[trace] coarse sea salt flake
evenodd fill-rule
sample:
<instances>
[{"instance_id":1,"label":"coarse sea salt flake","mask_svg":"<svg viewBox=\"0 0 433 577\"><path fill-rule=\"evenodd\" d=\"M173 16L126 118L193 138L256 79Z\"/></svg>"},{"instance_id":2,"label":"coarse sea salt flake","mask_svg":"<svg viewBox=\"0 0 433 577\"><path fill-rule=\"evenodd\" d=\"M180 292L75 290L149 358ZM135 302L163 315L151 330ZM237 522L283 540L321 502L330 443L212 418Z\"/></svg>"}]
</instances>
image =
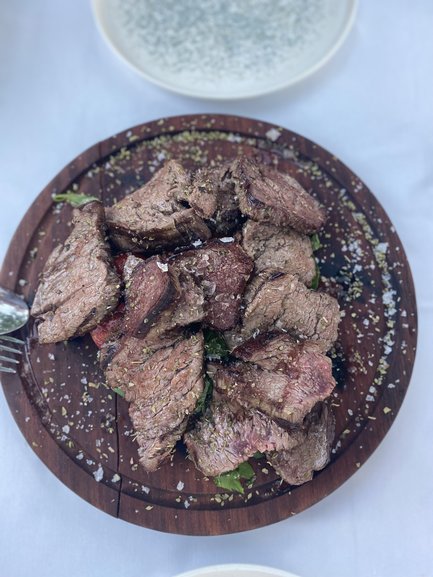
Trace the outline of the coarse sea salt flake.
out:
<instances>
[{"instance_id":1,"label":"coarse sea salt flake","mask_svg":"<svg viewBox=\"0 0 433 577\"><path fill-rule=\"evenodd\" d=\"M276 128L272 128L265 133L267 134L265 134L268 139L274 142L277 141L280 136L281 136L281 132L277 129Z\"/></svg>"},{"instance_id":2,"label":"coarse sea salt flake","mask_svg":"<svg viewBox=\"0 0 433 577\"><path fill-rule=\"evenodd\" d=\"M229 243L234 242L234 237L223 237L219 239L221 242L225 243Z\"/></svg>"},{"instance_id":3,"label":"coarse sea salt flake","mask_svg":"<svg viewBox=\"0 0 433 577\"><path fill-rule=\"evenodd\" d=\"M179 481L176 487L176 488L178 491L182 491L185 485L184 484L182 481Z\"/></svg>"},{"instance_id":4,"label":"coarse sea salt flake","mask_svg":"<svg viewBox=\"0 0 433 577\"><path fill-rule=\"evenodd\" d=\"M386 242L380 242L382 243L378 243L375 248L375 252L384 254L387 252L388 248L388 243Z\"/></svg>"},{"instance_id":5,"label":"coarse sea salt flake","mask_svg":"<svg viewBox=\"0 0 433 577\"><path fill-rule=\"evenodd\" d=\"M104 473L103 469L101 465L100 464L97 470L93 472L93 475L96 481L99 482L103 479Z\"/></svg>"},{"instance_id":6,"label":"coarse sea salt flake","mask_svg":"<svg viewBox=\"0 0 433 577\"><path fill-rule=\"evenodd\" d=\"M159 269L163 272L168 272L168 265L166 263L162 263L158 261L156 263Z\"/></svg>"},{"instance_id":7,"label":"coarse sea salt flake","mask_svg":"<svg viewBox=\"0 0 433 577\"><path fill-rule=\"evenodd\" d=\"M383 292L382 299L384 305L391 305L394 301L394 299L395 291L391 289Z\"/></svg>"},{"instance_id":8,"label":"coarse sea salt flake","mask_svg":"<svg viewBox=\"0 0 433 577\"><path fill-rule=\"evenodd\" d=\"M70 432L70 428L69 425L65 425L62 427L62 431L66 434L68 434Z\"/></svg>"}]
</instances>

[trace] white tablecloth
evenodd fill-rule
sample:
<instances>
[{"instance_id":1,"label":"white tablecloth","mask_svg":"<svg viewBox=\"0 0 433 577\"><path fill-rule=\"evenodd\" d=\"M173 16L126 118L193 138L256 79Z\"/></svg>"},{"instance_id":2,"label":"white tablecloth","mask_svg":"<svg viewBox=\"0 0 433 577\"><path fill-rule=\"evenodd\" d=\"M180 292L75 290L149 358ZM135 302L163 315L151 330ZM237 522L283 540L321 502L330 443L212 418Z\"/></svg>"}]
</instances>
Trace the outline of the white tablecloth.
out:
<instances>
[{"instance_id":1,"label":"white tablecloth","mask_svg":"<svg viewBox=\"0 0 433 577\"><path fill-rule=\"evenodd\" d=\"M68 0L0 0L0 260L18 223L35 196L66 163L91 144L129 126L163 116L201 112L242 114L276 123L310 137L336 154L365 180L390 215L402 239L413 270L417 291L420 328L417 361L408 395L391 431L369 461L340 489L304 513L270 527L234 535L210 538L195 538L158 533L117 520L90 506L60 483L37 458L20 433L0 393L0 574L9 577L45 576L104 577L115 575L165 577L203 565L225 562L246 562L272 565L308 577L408 577L433 576L433 456L431 436L433 417L432 347L433 333L433 224L433 2L429 0L363 0L352 35L333 61L314 77L295 88L267 97L240 102L217 103L178 96L157 88L138 77L113 56L102 41L94 25L89 2Z\"/></svg>"}]
</instances>

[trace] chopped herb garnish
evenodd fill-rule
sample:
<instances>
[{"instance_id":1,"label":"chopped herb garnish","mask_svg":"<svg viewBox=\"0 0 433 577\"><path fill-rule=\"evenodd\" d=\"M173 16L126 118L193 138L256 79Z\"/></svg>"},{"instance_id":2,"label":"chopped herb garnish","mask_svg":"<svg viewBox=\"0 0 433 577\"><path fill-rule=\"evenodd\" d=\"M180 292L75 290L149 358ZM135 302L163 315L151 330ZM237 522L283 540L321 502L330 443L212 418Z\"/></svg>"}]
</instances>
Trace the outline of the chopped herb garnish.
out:
<instances>
[{"instance_id":1,"label":"chopped herb garnish","mask_svg":"<svg viewBox=\"0 0 433 577\"><path fill-rule=\"evenodd\" d=\"M94 201L100 200L96 197L78 193L70 192L66 193L58 194L53 195L52 198L54 202L66 202L70 204L74 207L77 208Z\"/></svg>"},{"instance_id":2,"label":"chopped herb garnish","mask_svg":"<svg viewBox=\"0 0 433 577\"><path fill-rule=\"evenodd\" d=\"M230 472L224 473L214 478L215 485L226 490L239 493L244 494L244 489L240 481L239 473L235 470Z\"/></svg>"},{"instance_id":3,"label":"chopped herb garnish","mask_svg":"<svg viewBox=\"0 0 433 577\"><path fill-rule=\"evenodd\" d=\"M219 487L233 492L237 492L244 495L244 489L241 480L252 481L255 475L254 471L249 462L244 462L232 471L224 473L214 478L214 483Z\"/></svg>"},{"instance_id":4,"label":"chopped herb garnish","mask_svg":"<svg viewBox=\"0 0 433 577\"><path fill-rule=\"evenodd\" d=\"M198 416L204 413L208 406L211 400L213 392L213 381L208 375L204 375L204 388L202 393L198 399L194 412L194 415Z\"/></svg>"},{"instance_id":5,"label":"chopped herb garnish","mask_svg":"<svg viewBox=\"0 0 433 577\"><path fill-rule=\"evenodd\" d=\"M116 387L112 389L115 393L124 398L125 397L125 393L124 392L121 388L117 387Z\"/></svg>"},{"instance_id":6,"label":"chopped herb garnish","mask_svg":"<svg viewBox=\"0 0 433 577\"><path fill-rule=\"evenodd\" d=\"M322 247L322 245L319 237L317 233L314 233L310 238L312 248L313 252L317 250Z\"/></svg>"},{"instance_id":7,"label":"chopped herb garnish","mask_svg":"<svg viewBox=\"0 0 433 577\"><path fill-rule=\"evenodd\" d=\"M248 481L252 480L255 474L253 469L249 462L247 461L243 463L242 463L238 466L238 470L241 478L246 480Z\"/></svg>"},{"instance_id":8,"label":"chopped herb garnish","mask_svg":"<svg viewBox=\"0 0 433 577\"><path fill-rule=\"evenodd\" d=\"M321 275L320 270L316 262L316 272L311 284L311 289L316 290L318 289L321 277Z\"/></svg>"},{"instance_id":9,"label":"chopped herb garnish","mask_svg":"<svg viewBox=\"0 0 433 577\"><path fill-rule=\"evenodd\" d=\"M222 360L226 358L229 354L229 350L226 343L224 339L218 332L208 329L204 331L204 342L206 357L209 359L218 359Z\"/></svg>"}]
</instances>

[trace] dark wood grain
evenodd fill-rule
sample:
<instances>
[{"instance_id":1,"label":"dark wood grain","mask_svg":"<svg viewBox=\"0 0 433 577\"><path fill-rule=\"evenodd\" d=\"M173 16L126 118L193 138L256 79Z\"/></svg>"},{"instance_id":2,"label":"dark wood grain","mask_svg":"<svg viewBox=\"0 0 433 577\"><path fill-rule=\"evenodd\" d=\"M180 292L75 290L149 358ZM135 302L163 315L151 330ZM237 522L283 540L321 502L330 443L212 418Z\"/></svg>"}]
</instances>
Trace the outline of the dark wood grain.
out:
<instances>
[{"instance_id":1,"label":"dark wood grain","mask_svg":"<svg viewBox=\"0 0 433 577\"><path fill-rule=\"evenodd\" d=\"M70 208L52 205L51 194L72 188L98 196L108 205L147 181L167 158L177 157L189 167L234 157L241 153L251 155L295 176L329 211L328 223L321 236L323 245L319 252L323 288L337 295L345 315L340 326L340 339L334 355L334 369L338 385L332 400L338 424L331 463L308 484L298 487L283 485L263 460L253 463L258 477L251 492L228 499L221 497L213 483L197 472L180 445L172 461L153 474L147 474L138 466L137 451L125 401L107 389L96 362L96 350L88 336L65 344L42 346L37 343L32 323L15 334L26 341L24 359L18 375L2 375L3 389L16 422L33 449L60 480L89 502L112 515L146 527L169 532L196 535L214 535L245 530L269 524L300 512L332 492L357 470L374 451L395 419L409 384L415 353L417 322L413 282L401 242L382 207L359 178L331 154L309 140L289 131L243 117L197 115L163 119L133 128L96 145L75 159L46 187L27 212L10 245L0 276L0 284L22 293L31 303L43 265L52 248L66 237L70 228Z\"/></svg>"}]
</instances>

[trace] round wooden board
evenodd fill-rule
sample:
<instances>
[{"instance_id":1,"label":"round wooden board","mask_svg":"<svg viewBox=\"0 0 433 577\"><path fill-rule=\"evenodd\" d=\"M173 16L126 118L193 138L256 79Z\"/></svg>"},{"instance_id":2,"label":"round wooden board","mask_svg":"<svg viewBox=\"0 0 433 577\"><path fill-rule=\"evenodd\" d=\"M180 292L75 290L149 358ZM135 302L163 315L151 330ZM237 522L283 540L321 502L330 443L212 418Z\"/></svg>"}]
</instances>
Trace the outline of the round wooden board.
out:
<instances>
[{"instance_id":1,"label":"round wooden board","mask_svg":"<svg viewBox=\"0 0 433 577\"><path fill-rule=\"evenodd\" d=\"M38 345L32 323L14 335L27 342L18 375L2 375L3 388L16 423L36 453L59 479L89 502L112 515L146 527L169 532L196 535L216 535L261 527L299 513L332 492L354 473L374 451L390 427L402 403L410 379L415 353L417 321L413 281L401 242L382 207L360 179L330 153L308 140L287 130L250 119L229 116L199 115L163 119L135 127L93 146L61 171L37 198L24 217L12 241L1 271L0 284L23 294L30 303L36 290L38 276L51 250L69 234L71 208L53 204L50 195L72 189L98 196L108 205L145 183L167 158L176 157L189 167L235 157L239 154L253 155L295 176L329 211L328 223L320 236L323 246L317 253L322 273L322 287L338 295L343 314L339 342L333 360L338 384L332 402L337 421L336 436L330 464L310 482L295 488L281 482L263 460L253 462L258 476L252 489L241 495L226 496L200 474L186 457L183 447L179 446L173 460L154 474L146 474L139 466L126 402L104 386L93 343L88 337L54 345Z\"/></svg>"}]
</instances>

